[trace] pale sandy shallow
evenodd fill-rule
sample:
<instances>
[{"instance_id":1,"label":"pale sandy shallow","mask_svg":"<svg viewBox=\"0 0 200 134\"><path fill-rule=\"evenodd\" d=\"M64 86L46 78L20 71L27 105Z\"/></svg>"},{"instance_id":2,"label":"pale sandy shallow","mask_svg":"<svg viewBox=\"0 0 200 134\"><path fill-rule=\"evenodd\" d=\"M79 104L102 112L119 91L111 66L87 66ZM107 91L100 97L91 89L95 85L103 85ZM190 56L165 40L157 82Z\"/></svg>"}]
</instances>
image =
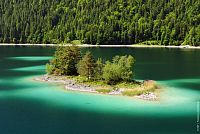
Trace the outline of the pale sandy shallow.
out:
<instances>
[{"instance_id":1,"label":"pale sandy shallow","mask_svg":"<svg viewBox=\"0 0 200 134\"><path fill-rule=\"evenodd\" d=\"M80 44L82 45L78 45L76 46L83 47L122 47L137 48L174 48L189 49L200 49L200 46L197 47L193 46L185 45L187 46L168 46L152 45L94 45L84 44ZM62 45L56 44L8 44L4 43L6 44L0 44L0 46L69 46L72 44L66 44Z\"/></svg>"}]
</instances>

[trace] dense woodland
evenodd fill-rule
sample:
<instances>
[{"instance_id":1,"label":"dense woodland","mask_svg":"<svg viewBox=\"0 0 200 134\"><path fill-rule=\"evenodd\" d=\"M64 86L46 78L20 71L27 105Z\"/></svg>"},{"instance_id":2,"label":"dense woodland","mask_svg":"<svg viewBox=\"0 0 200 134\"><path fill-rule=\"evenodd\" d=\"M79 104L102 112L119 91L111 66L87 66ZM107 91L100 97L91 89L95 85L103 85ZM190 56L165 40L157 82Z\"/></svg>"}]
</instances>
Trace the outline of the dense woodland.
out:
<instances>
[{"instance_id":1,"label":"dense woodland","mask_svg":"<svg viewBox=\"0 0 200 134\"><path fill-rule=\"evenodd\" d=\"M83 43L94 44L133 44L148 41L147 43L166 45L179 45L183 44L188 45L200 45L200 0L0 0L0 42L5 43L69 43L74 40L79 40Z\"/></svg>"}]
</instances>

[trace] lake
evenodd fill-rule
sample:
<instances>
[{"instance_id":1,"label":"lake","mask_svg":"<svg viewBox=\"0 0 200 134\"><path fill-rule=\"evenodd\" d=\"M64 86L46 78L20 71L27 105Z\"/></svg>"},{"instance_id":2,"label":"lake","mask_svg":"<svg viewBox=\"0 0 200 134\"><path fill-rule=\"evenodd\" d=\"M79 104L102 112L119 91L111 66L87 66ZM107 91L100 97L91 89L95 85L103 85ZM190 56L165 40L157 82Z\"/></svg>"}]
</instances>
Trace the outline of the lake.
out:
<instances>
[{"instance_id":1,"label":"lake","mask_svg":"<svg viewBox=\"0 0 200 134\"><path fill-rule=\"evenodd\" d=\"M190 49L147 48L82 48L82 53L90 49L96 58L100 56L105 60L111 59L112 56L129 54L134 56L136 60L134 68L134 78L138 80L144 80L148 79L155 80L162 86L159 102L151 102L135 99L131 97L113 96L66 91L62 85L38 82L32 79L39 75L45 74L45 65L54 53L55 49L48 47L5 47L0 47L0 134L193 134L197 133L197 104L200 100L200 50Z\"/></svg>"}]
</instances>

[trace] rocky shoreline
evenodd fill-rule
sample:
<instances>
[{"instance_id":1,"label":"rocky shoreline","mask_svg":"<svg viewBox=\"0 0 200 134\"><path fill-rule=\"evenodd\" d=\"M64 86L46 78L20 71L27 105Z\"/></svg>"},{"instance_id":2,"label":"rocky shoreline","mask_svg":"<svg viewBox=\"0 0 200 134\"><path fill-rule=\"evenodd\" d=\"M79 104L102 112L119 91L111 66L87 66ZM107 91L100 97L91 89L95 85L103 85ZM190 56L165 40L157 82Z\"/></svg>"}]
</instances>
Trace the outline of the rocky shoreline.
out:
<instances>
[{"instance_id":1,"label":"rocky shoreline","mask_svg":"<svg viewBox=\"0 0 200 134\"><path fill-rule=\"evenodd\" d=\"M72 79L62 79L61 77L55 76L44 75L39 77L34 78L34 80L44 82L55 83L59 83L64 84L66 90L76 91L83 92L96 93L100 93L97 91L98 87L99 86L94 86L83 84L81 82L81 84ZM151 101L155 101L159 99L158 98L156 94L151 92L148 92L148 93L135 96L134 97L139 99ZM122 95L122 92L126 89L120 88L115 90L114 90L106 94L111 95Z\"/></svg>"}]
</instances>

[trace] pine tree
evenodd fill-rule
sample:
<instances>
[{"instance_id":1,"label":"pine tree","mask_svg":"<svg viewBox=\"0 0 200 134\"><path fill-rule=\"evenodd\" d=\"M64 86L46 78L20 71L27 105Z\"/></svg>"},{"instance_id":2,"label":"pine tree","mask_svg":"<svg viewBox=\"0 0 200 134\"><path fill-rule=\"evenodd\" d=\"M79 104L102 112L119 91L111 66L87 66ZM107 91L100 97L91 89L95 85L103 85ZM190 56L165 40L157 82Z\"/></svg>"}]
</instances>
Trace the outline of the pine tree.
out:
<instances>
[{"instance_id":1,"label":"pine tree","mask_svg":"<svg viewBox=\"0 0 200 134\"><path fill-rule=\"evenodd\" d=\"M94 78L95 74L95 69L96 65L93 55L92 56L91 52L88 51L79 62L78 65L78 72L80 75L81 76L87 77L88 80L90 80Z\"/></svg>"},{"instance_id":2,"label":"pine tree","mask_svg":"<svg viewBox=\"0 0 200 134\"><path fill-rule=\"evenodd\" d=\"M80 50L77 46L73 45L74 46L70 46L64 47L66 46L60 47L58 47L56 51L52 60L49 61L51 62L46 65L47 71L48 74L59 75L76 75L78 74L77 69L77 64L79 61L81 56L80 51Z\"/></svg>"}]
</instances>

